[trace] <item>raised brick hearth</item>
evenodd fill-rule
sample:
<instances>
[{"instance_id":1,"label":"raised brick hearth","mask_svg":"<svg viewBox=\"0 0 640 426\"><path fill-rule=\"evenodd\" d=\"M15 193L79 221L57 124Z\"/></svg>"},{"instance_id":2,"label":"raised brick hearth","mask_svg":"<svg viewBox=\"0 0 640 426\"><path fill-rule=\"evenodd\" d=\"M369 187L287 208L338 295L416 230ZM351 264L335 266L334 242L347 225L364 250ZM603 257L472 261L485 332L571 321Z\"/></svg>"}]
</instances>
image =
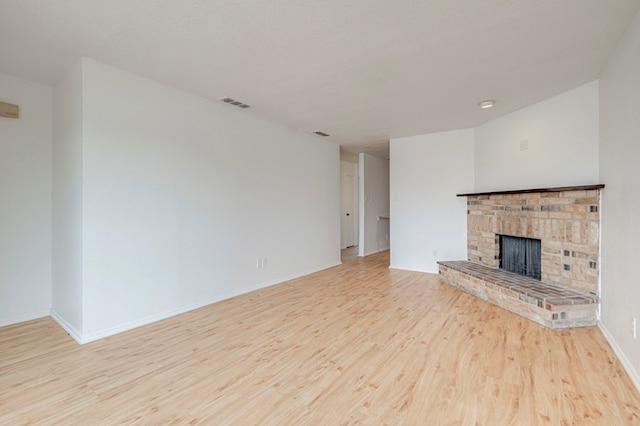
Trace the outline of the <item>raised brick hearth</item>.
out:
<instances>
[{"instance_id":1,"label":"raised brick hearth","mask_svg":"<svg viewBox=\"0 0 640 426\"><path fill-rule=\"evenodd\" d=\"M467 197L467 261L439 262L441 275L448 283L517 314L551 328L562 328L595 324L598 306L600 209L600 191L605 185L586 186L467 194L458 194ZM541 281L525 277L499 269L499 235L532 238L541 240Z\"/></svg>"},{"instance_id":2,"label":"raised brick hearth","mask_svg":"<svg viewBox=\"0 0 640 426\"><path fill-rule=\"evenodd\" d=\"M502 308L529 319L540 324L553 329L581 326L595 325L597 310L598 297L581 291L577 291L563 287L543 283L535 279L523 276L510 272L468 261L453 261L449 262L439 262L441 276L446 279L448 283L464 291Z\"/></svg>"}]
</instances>

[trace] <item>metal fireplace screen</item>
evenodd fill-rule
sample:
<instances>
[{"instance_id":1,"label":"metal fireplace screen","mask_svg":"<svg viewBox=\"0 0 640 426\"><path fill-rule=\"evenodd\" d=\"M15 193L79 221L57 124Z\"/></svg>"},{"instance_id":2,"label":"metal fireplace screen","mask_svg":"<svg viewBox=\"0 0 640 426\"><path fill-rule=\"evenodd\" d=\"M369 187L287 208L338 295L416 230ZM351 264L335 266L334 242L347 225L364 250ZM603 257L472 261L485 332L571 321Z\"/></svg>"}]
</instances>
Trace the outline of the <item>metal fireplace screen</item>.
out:
<instances>
[{"instance_id":1,"label":"metal fireplace screen","mask_svg":"<svg viewBox=\"0 0 640 426\"><path fill-rule=\"evenodd\" d=\"M513 272L540 280L541 278L541 241L537 239L533 239L500 235L500 267Z\"/></svg>"}]
</instances>

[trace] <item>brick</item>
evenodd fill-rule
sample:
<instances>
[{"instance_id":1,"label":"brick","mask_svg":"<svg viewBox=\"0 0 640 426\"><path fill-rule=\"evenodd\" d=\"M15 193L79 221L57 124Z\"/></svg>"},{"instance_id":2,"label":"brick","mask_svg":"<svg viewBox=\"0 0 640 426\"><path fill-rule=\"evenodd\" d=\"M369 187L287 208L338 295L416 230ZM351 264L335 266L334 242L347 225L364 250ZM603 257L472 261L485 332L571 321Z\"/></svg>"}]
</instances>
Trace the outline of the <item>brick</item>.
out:
<instances>
[{"instance_id":1,"label":"brick","mask_svg":"<svg viewBox=\"0 0 640 426\"><path fill-rule=\"evenodd\" d=\"M548 199L546 198L539 198L535 199L528 199L527 202L528 205L545 206L549 204Z\"/></svg>"},{"instance_id":2,"label":"brick","mask_svg":"<svg viewBox=\"0 0 640 426\"><path fill-rule=\"evenodd\" d=\"M585 198L586 196L586 191L584 190L575 190L573 191L564 191L561 193L561 197L568 198Z\"/></svg>"},{"instance_id":3,"label":"brick","mask_svg":"<svg viewBox=\"0 0 640 426\"><path fill-rule=\"evenodd\" d=\"M551 211L547 214L550 218L559 219L570 219L575 218L575 213L570 212L566 211L558 212Z\"/></svg>"},{"instance_id":4,"label":"brick","mask_svg":"<svg viewBox=\"0 0 640 426\"><path fill-rule=\"evenodd\" d=\"M549 205L564 205L573 204L573 199L567 198L551 198L547 201Z\"/></svg>"},{"instance_id":5,"label":"brick","mask_svg":"<svg viewBox=\"0 0 640 426\"><path fill-rule=\"evenodd\" d=\"M598 247L599 243L599 223L597 222L589 222L589 234L587 243L591 246L594 247Z\"/></svg>"},{"instance_id":6,"label":"brick","mask_svg":"<svg viewBox=\"0 0 640 426\"><path fill-rule=\"evenodd\" d=\"M540 192L531 192L527 193L521 193L519 199L526 199L524 200L536 199L540 198L541 194ZM517 195L519 194L515 194L513 195Z\"/></svg>"},{"instance_id":7,"label":"brick","mask_svg":"<svg viewBox=\"0 0 640 426\"><path fill-rule=\"evenodd\" d=\"M566 244L563 245L564 249L571 251L578 251L591 254L597 254L598 252L598 247L585 244L564 243Z\"/></svg>"},{"instance_id":8,"label":"brick","mask_svg":"<svg viewBox=\"0 0 640 426\"><path fill-rule=\"evenodd\" d=\"M562 254L562 246L560 242L550 241L543 241L541 244L541 251L544 253L558 255Z\"/></svg>"},{"instance_id":9,"label":"brick","mask_svg":"<svg viewBox=\"0 0 640 426\"><path fill-rule=\"evenodd\" d=\"M574 220L599 220L599 213L595 212L596 213L586 212L573 212L572 216Z\"/></svg>"},{"instance_id":10,"label":"brick","mask_svg":"<svg viewBox=\"0 0 640 426\"><path fill-rule=\"evenodd\" d=\"M575 203L576 204L590 204L592 205L597 204L595 205L599 204L599 198L597 197L585 197L583 198L576 198Z\"/></svg>"},{"instance_id":11,"label":"brick","mask_svg":"<svg viewBox=\"0 0 640 426\"><path fill-rule=\"evenodd\" d=\"M568 205L563 205L562 207L562 211L565 212L581 212L585 213L589 211L589 206L587 205L582 205L570 204Z\"/></svg>"}]
</instances>

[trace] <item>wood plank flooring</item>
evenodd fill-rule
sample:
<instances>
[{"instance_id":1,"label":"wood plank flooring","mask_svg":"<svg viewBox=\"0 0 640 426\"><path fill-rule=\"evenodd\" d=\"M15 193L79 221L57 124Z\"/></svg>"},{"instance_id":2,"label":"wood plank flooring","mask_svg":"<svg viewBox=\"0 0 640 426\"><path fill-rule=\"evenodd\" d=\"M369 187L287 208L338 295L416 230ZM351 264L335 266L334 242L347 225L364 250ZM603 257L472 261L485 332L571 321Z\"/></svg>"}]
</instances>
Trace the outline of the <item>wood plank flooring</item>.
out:
<instances>
[{"instance_id":1,"label":"wood plank flooring","mask_svg":"<svg viewBox=\"0 0 640 426\"><path fill-rule=\"evenodd\" d=\"M388 252L359 259L350 251L341 266L226 301L92 343L79 346L49 318L0 328L0 424L192 424L290 425L395 424L420 425L640 425L640 397L597 327L551 331L441 283L436 275L388 269Z\"/></svg>"}]
</instances>

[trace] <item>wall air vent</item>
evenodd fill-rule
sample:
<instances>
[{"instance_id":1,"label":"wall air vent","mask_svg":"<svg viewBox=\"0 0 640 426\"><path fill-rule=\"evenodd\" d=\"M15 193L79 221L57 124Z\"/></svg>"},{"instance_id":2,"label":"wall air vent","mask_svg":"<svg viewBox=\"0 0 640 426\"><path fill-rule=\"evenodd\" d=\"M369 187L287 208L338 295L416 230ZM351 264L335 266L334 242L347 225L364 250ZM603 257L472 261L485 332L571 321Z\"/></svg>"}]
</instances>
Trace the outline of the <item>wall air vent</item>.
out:
<instances>
[{"instance_id":1,"label":"wall air vent","mask_svg":"<svg viewBox=\"0 0 640 426\"><path fill-rule=\"evenodd\" d=\"M324 137L330 136L329 134L321 131L314 131L311 133Z\"/></svg>"},{"instance_id":2,"label":"wall air vent","mask_svg":"<svg viewBox=\"0 0 640 426\"><path fill-rule=\"evenodd\" d=\"M19 109L18 105L11 104L3 102L0 102L0 117L13 118L15 119L19 118Z\"/></svg>"},{"instance_id":3,"label":"wall air vent","mask_svg":"<svg viewBox=\"0 0 640 426\"><path fill-rule=\"evenodd\" d=\"M225 103L235 106L239 108L246 109L250 107L250 105L244 103L233 99L228 97L223 97L219 99L219 100Z\"/></svg>"}]
</instances>

